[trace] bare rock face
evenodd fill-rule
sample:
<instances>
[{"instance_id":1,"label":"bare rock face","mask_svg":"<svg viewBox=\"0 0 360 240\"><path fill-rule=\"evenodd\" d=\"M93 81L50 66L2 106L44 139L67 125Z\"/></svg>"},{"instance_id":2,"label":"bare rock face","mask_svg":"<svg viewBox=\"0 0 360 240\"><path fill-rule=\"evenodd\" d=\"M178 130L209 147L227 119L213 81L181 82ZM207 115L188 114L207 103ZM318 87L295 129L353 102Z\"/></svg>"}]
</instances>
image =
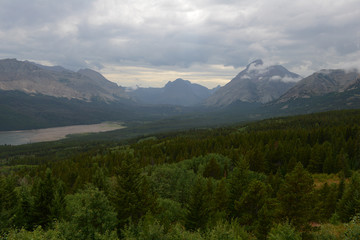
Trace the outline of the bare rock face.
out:
<instances>
[{"instance_id":1,"label":"bare rock face","mask_svg":"<svg viewBox=\"0 0 360 240\"><path fill-rule=\"evenodd\" d=\"M311 75L305 78L300 81L276 101L279 103L288 101L292 99L303 98L309 98L313 96L321 96L329 93L336 92L343 92L347 90L352 88L357 87L357 81L359 81L359 74L357 70L347 71L338 69L336 70L322 70Z\"/></svg>"},{"instance_id":2,"label":"bare rock face","mask_svg":"<svg viewBox=\"0 0 360 240\"><path fill-rule=\"evenodd\" d=\"M40 94L57 97L61 97L71 99L78 99L88 101L95 99L106 101L114 101L123 98L128 98L124 89L111 82L104 78L101 74L89 69L82 70L75 72L59 67L49 67L25 61L19 61L15 59L7 59L3 60L0 60L0 90L15 90L24 92L30 94Z\"/></svg>"},{"instance_id":3,"label":"bare rock face","mask_svg":"<svg viewBox=\"0 0 360 240\"><path fill-rule=\"evenodd\" d=\"M283 94L293 86L296 84L294 83L302 78L298 75L289 71L281 65L265 66L262 60L257 60L247 65L246 69L241 72L226 85L218 90L206 101L206 105L211 106L216 106L221 107L229 105L232 103L237 101L253 103L266 103L275 100Z\"/></svg>"}]
</instances>

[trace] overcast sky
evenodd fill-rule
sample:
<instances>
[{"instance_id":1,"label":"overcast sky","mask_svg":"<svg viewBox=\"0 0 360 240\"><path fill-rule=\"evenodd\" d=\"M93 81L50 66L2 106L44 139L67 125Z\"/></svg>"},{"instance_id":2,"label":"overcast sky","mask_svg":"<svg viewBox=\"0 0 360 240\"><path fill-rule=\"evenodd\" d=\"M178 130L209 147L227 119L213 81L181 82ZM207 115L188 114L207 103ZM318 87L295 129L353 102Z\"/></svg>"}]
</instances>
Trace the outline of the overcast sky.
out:
<instances>
[{"instance_id":1,"label":"overcast sky","mask_svg":"<svg viewBox=\"0 0 360 240\"><path fill-rule=\"evenodd\" d=\"M354 0L155 0L0 0L0 58L16 58L20 60L29 60L49 65L60 65L73 70L88 67L100 72L109 79L123 86L160 86L179 77L211 87L225 84L229 81L251 61L260 58L266 62L280 64L303 77L324 68L343 68L360 67L360 0Z\"/></svg>"}]
</instances>

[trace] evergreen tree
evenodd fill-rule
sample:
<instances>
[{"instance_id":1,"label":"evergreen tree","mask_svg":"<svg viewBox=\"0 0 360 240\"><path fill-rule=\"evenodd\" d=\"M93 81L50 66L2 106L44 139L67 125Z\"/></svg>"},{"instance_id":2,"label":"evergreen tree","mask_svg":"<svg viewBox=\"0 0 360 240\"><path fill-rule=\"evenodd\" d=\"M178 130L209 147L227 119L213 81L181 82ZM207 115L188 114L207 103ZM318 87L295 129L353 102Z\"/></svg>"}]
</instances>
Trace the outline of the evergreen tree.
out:
<instances>
[{"instance_id":1,"label":"evergreen tree","mask_svg":"<svg viewBox=\"0 0 360 240\"><path fill-rule=\"evenodd\" d=\"M33 228L32 217L33 212L32 211L33 199L30 192L29 188L26 186L21 186L19 193L19 200L17 208L16 219L16 224L14 224L20 228L23 228L27 230L31 230Z\"/></svg>"},{"instance_id":2,"label":"evergreen tree","mask_svg":"<svg viewBox=\"0 0 360 240\"><path fill-rule=\"evenodd\" d=\"M334 184L330 186L326 183L325 183L320 190L316 191L319 193L317 195L318 201L315 211L319 221L328 221L334 212L335 212L337 199L337 186Z\"/></svg>"},{"instance_id":3,"label":"evergreen tree","mask_svg":"<svg viewBox=\"0 0 360 240\"><path fill-rule=\"evenodd\" d=\"M203 176L207 178L210 177L214 178L215 179L221 179L223 176L224 175L219 164L216 160L215 158L211 158L207 164L206 165L203 174Z\"/></svg>"},{"instance_id":4,"label":"evergreen tree","mask_svg":"<svg viewBox=\"0 0 360 240\"><path fill-rule=\"evenodd\" d=\"M34 195L33 216L33 220L34 226L39 225L43 227L46 227L52 224L53 220L59 218L59 214L64 210L60 209L64 207L63 201L64 203L63 197L64 199L63 189L59 189L60 184L59 181L52 176L52 171L48 168L45 173L44 179L38 179L37 183L35 183L32 190Z\"/></svg>"},{"instance_id":5,"label":"evergreen tree","mask_svg":"<svg viewBox=\"0 0 360 240\"><path fill-rule=\"evenodd\" d=\"M284 180L282 175L281 172L280 168L278 168L278 169L275 175L274 176L271 172L270 174L267 178L267 180L271 187L272 191L272 197L276 197L278 191ZM294 165L293 169L295 167Z\"/></svg>"},{"instance_id":6,"label":"evergreen tree","mask_svg":"<svg viewBox=\"0 0 360 240\"><path fill-rule=\"evenodd\" d=\"M207 222L209 215L209 195L206 190L206 183L204 179L200 177L198 177L191 191L190 198L187 207L187 213L185 219L185 227L189 230L196 230L202 228L204 228Z\"/></svg>"},{"instance_id":7,"label":"evergreen tree","mask_svg":"<svg viewBox=\"0 0 360 240\"><path fill-rule=\"evenodd\" d=\"M262 148L262 144L259 144L258 146L252 149L247 152L246 157L248 159L249 165L249 169L252 171L260 172L264 172L267 171L267 163L265 158L263 149Z\"/></svg>"},{"instance_id":8,"label":"evergreen tree","mask_svg":"<svg viewBox=\"0 0 360 240\"><path fill-rule=\"evenodd\" d=\"M351 173L349 163L348 156L345 151L344 149L341 149L340 153L338 154L336 158L337 162L337 169L340 169L343 173L346 178L350 177L351 175Z\"/></svg>"},{"instance_id":9,"label":"evergreen tree","mask_svg":"<svg viewBox=\"0 0 360 240\"><path fill-rule=\"evenodd\" d=\"M260 211L266 202L271 192L270 188L260 181L254 179L249 185L246 191L242 195L238 201L235 201L235 208L239 213L239 220L241 224L248 225L253 225L258 220L258 216Z\"/></svg>"},{"instance_id":10,"label":"evergreen tree","mask_svg":"<svg viewBox=\"0 0 360 240\"><path fill-rule=\"evenodd\" d=\"M313 199L314 183L312 177L303 167L301 163L298 163L292 172L288 173L285 177L285 181L281 187L278 192L277 197L280 203L281 210L281 214L284 218L289 220L291 224L300 229L308 225L312 217Z\"/></svg>"},{"instance_id":11,"label":"evergreen tree","mask_svg":"<svg viewBox=\"0 0 360 240\"><path fill-rule=\"evenodd\" d=\"M229 182L230 187L229 208L229 212L231 217L238 217L242 214L241 213L235 209L235 202L239 200L242 195L251 181L249 166L247 162L242 158L239 163L237 167L235 167L230 177Z\"/></svg>"},{"instance_id":12,"label":"evergreen tree","mask_svg":"<svg viewBox=\"0 0 360 240\"><path fill-rule=\"evenodd\" d=\"M105 194L108 194L109 188L109 182L105 174L105 172L104 168L96 167L96 169L94 174L92 177L92 181L93 185L99 189L100 191L104 191Z\"/></svg>"},{"instance_id":13,"label":"evergreen tree","mask_svg":"<svg viewBox=\"0 0 360 240\"><path fill-rule=\"evenodd\" d=\"M113 187L110 191L110 199L116 211L118 220L118 231L121 231L129 222L136 223L148 212L153 212L156 207L156 196L152 191L145 177L141 173L141 168L136 164L134 159L123 159L120 166L117 170L116 181Z\"/></svg>"},{"instance_id":14,"label":"evergreen tree","mask_svg":"<svg viewBox=\"0 0 360 240\"><path fill-rule=\"evenodd\" d=\"M229 192L228 187L226 183L226 180L223 178L218 184L216 188L215 189L213 197L213 204L214 210L212 211L227 212L227 208L229 203Z\"/></svg>"},{"instance_id":15,"label":"evergreen tree","mask_svg":"<svg viewBox=\"0 0 360 240\"><path fill-rule=\"evenodd\" d=\"M350 182L347 187L346 187L343 195L339 202L337 209L337 212L342 222L349 222L355 215L360 213L360 174L356 172L355 172L352 177L351 176Z\"/></svg>"},{"instance_id":16,"label":"evergreen tree","mask_svg":"<svg viewBox=\"0 0 360 240\"><path fill-rule=\"evenodd\" d=\"M340 181L338 188L337 195L337 200L340 200L342 197L345 190L345 178L343 174L341 174Z\"/></svg>"},{"instance_id":17,"label":"evergreen tree","mask_svg":"<svg viewBox=\"0 0 360 240\"><path fill-rule=\"evenodd\" d=\"M18 197L15 191L16 182L14 178L12 176L4 177L0 175L0 233L5 232L10 228L14 221L14 219L16 212L16 208L18 200Z\"/></svg>"}]
</instances>

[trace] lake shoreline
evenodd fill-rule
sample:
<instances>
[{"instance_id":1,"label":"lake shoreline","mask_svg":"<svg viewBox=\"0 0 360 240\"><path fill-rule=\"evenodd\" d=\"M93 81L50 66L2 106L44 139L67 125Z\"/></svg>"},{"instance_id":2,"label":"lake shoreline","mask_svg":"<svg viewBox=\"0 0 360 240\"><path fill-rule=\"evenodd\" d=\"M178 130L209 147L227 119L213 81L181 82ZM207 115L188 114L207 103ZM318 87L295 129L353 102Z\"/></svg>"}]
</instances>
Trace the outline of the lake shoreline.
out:
<instances>
[{"instance_id":1,"label":"lake shoreline","mask_svg":"<svg viewBox=\"0 0 360 240\"><path fill-rule=\"evenodd\" d=\"M126 128L123 122L103 122L103 123L84 125L75 125L59 127L39 129L27 130L0 131L0 145L20 145L34 143L42 142L55 141L67 138L70 134L71 135L105 132Z\"/></svg>"}]
</instances>

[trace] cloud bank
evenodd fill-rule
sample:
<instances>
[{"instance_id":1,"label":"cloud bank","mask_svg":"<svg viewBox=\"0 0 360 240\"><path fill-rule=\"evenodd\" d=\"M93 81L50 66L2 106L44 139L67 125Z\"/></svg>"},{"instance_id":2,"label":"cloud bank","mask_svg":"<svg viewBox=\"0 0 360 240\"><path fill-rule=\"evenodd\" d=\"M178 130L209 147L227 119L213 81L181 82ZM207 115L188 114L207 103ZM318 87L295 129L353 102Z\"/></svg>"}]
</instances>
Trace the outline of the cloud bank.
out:
<instances>
[{"instance_id":1,"label":"cloud bank","mask_svg":"<svg viewBox=\"0 0 360 240\"><path fill-rule=\"evenodd\" d=\"M73 69L89 67L99 71L112 80L126 86L139 84L148 85L155 85L175 79L175 75L186 75L189 80L212 86L228 81L254 59L262 58L267 61L283 65L290 70L304 76L325 68L345 68L360 67L360 4L359 0L328 1L316 0L290 1L280 0L243 0L239 1L227 0L159 0L155 1L125 0L118 1L108 0L72 0L52 1L32 0L28 1L14 0L1 0L0 5L0 58L15 58L59 65Z\"/></svg>"}]
</instances>

